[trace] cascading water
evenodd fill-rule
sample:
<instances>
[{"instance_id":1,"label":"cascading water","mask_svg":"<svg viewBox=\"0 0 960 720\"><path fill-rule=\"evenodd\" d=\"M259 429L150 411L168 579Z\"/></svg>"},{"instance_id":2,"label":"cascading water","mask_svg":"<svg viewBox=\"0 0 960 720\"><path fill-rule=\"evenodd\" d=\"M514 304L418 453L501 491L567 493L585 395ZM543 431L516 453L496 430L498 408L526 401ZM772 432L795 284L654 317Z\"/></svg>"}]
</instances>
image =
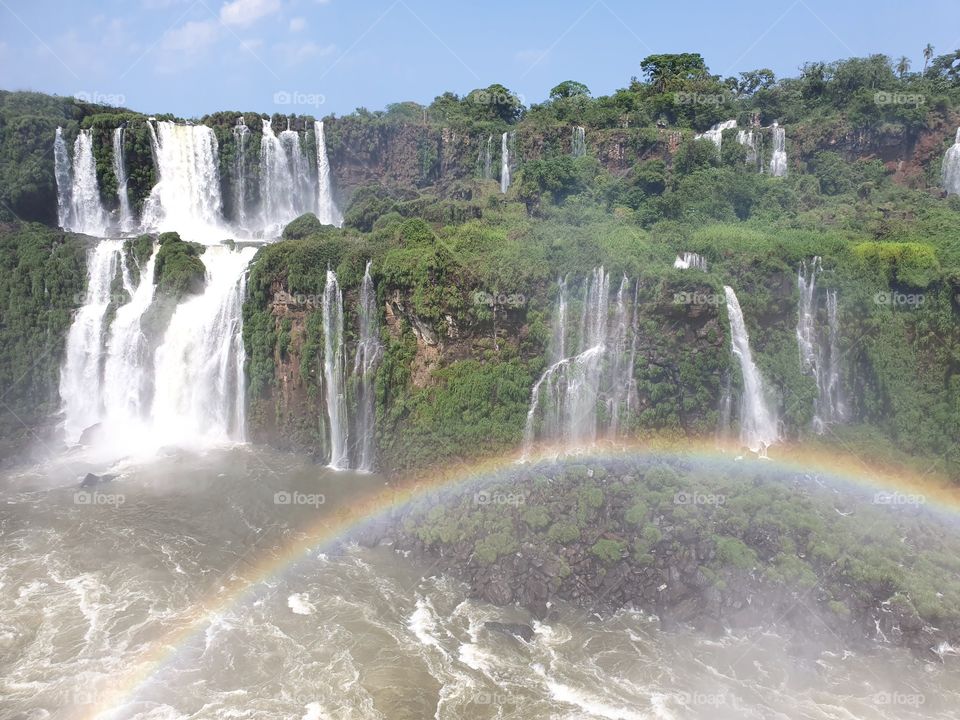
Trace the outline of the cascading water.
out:
<instances>
[{"instance_id":1,"label":"cascading water","mask_svg":"<svg viewBox=\"0 0 960 720\"><path fill-rule=\"evenodd\" d=\"M481 176L483 180L490 180L493 178L492 171L492 135L488 135L488 137L484 143L482 143L478 158L478 165L481 170Z\"/></svg>"},{"instance_id":2,"label":"cascading water","mask_svg":"<svg viewBox=\"0 0 960 720\"><path fill-rule=\"evenodd\" d=\"M176 231L186 239L209 242L226 234L222 222L222 203L219 170L219 155L216 137L212 129L202 125L180 125L167 121L147 122L159 179L144 205L142 225L146 231Z\"/></svg>"},{"instance_id":3,"label":"cascading water","mask_svg":"<svg viewBox=\"0 0 960 720\"><path fill-rule=\"evenodd\" d=\"M260 187L262 222L271 233L278 235L283 226L295 218L298 214L294 205L295 191L295 184L289 157L280 139L275 135L270 119L263 119L260 152Z\"/></svg>"},{"instance_id":4,"label":"cascading water","mask_svg":"<svg viewBox=\"0 0 960 720\"><path fill-rule=\"evenodd\" d=\"M111 285L116 275L122 242L117 240L103 240L88 255L88 276L85 302L77 312L67 337L65 361L61 371L59 388L64 416L64 430L66 441L76 443L85 429L101 421L104 344L104 319L111 300Z\"/></svg>"},{"instance_id":5,"label":"cascading water","mask_svg":"<svg viewBox=\"0 0 960 720\"><path fill-rule=\"evenodd\" d=\"M121 126L114 130L112 146L113 152L113 167L117 184L117 188L119 215L119 228L122 233L130 233L134 231L136 226L129 200L128 191L128 176L126 167L124 150L125 128Z\"/></svg>"},{"instance_id":6,"label":"cascading water","mask_svg":"<svg viewBox=\"0 0 960 720\"><path fill-rule=\"evenodd\" d=\"M944 191L949 195L953 194L960 195L960 129L958 129L956 135L955 144L948 149L943 159L942 172L942 182Z\"/></svg>"},{"instance_id":7,"label":"cascading water","mask_svg":"<svg viewBox=\"0 0 960 720\"><path fill-rule=\"evenodd\" d=\"M815 379L818 393L814 406L813 428L818 433L823 433L827 425L845 419L845 410L841 391L840 372L839 332L836 291L825 291L827 323L826 333L818 326L817 277L822 272L821 257L814 257L809 266L803 261L799 267L797 283L799 292L798 317L796 332L802 371Z\"/></svg>"},{"instance_id":8,"label":"cascading water","mask_svg":"<svg viewBox=\"0 0 960 720\"><path fill-rule=\"evenodd\" d=\"M693 269L705 272L707 271L707 264L705 259L697 253L689 252L685 252L676 257L673 267L681 270Z\"/></svg>"},{"instance_id":9,"label":"cascading water","mask_svg":"<svg viewBox=\"0 0 960 720\"><path fill-rule=\"evenodd\" d=\"M739 130L737 136L737 142L746 148L745 164L757 166L759 156L758 141L757 143L758 136L754 134L753 129L747 130Z\"/></svg>"},{"instance_id":10,"label":"cascading water","mask_svg":"<svg viewBox=\"0 0 960 720\"><path fill-rule=\"evenodd\" d=\"M614 333L609 344L611 355L609 372L610 380L607 396L608 434L611 438L616 438L619 432L621 420L628 410L633 382L633 364L635 360L636 344L636 329L634 325L636 318L636 296L633 303L634 313L633 321L629 320L630 313L628 297L630 286L628 278L623 276L617 295L614 319Z\"/></svg>"},{"instance_id":11,"label":"cascading water","mask_svg":"<svg viewBox=\"0 0 960 720\"><path fill-rule=\"evenodd\" d=\"M573 157L582 157L586 155L585 128L581 126L574 126L572 130L572 141L571 145L572 149L571 153Z\"/></svg>"},{"instance_id":12,"label":"cascading water","mask_svg":"<svg viewBox=\"0 0 960 720\"><path fill-rule=\"evenodd\" d=\"M315 121L314 126L317 151L317 175L318 189L317 216L321 223L341 227L343 223L343 217L334 199L330 165L327 152L323 121Z\"/></svg>"},{"instance_id":13,"label":"cascading water","mask_svg":"<svg viewBox=\"0 0 960 720\"><path fill-rule=\"evenodd\" d=\"M722 135L725 130L734 129L738 126L736 119L731 119L714 125L708 130L701 134L695 135L695 139L704 139L709 140L715 144L718 152L720 152L722 145Z\"/></svg>"},{"instance_id":14,"label":"cascading water","mask_svg":"<svg viewBox=\"0 0 960 720\"><path fill-rule=\"evenodd\" d=\"M718 422L715 435L716 441L719 446L723 447L727 445L730 439L730 431L732 411L732 382L729 374L725 374L720 402L718 412Z\"/></svg>"},{"instance_id":15,"label":"cascading water","mask_svg":"<svg viewBox=\"0 0 960 720\"><path fill-rule=\"evenodd\" d=\"M509 132L503 132L501 139L501 171L500 182L501 192L505 194L508 190L511 182L511 175L509 151Z\"/></svg>"},{"instance_id":16,"label":"cascading water","mask_svg":"<svg viewBox=\"0 0 960 720\"><path fill-rule=\"evenodd\" d=\"M785 144L785 130L775 122L772 127L773 145L773 151L770 162L770 174L774 177L785 177L787 173L788 162Z\"/></svg>"},{"instance_id":17,"label":"cascading water","mask_svg":"<svg viewBox=\"0 0 960 720\"><path fill-rule=\"evenodd\" d=\"M524 435L524 455L528 456L539 434L539 439L559 439L570 449L594 443L597 435L597 403L600 392L602 360L607 348L607 331L609 308L609 277L601 266L594 270L584 287L577 354L554 361L533 386ZM566 325L566 283L561 283L555 319ZM567 336L568 329L555 325L554 336ZM539 418L540 432L536 433Z\"/></svg>"},{"instance_id":18,"label":"cascading water","mask_svg":"<svg viewBox=\"0 0 960 720\"><path fill-rule=\"evenodd\" d=\"M291 195L291 201L293 209L297 216L307 212L314 212L316 205L316 198L307 158L302 146L302 140L300 134L292 130L288 129L281 132L279 136L280 143L288 160L292 182Z\"/></svg>"},{"instance_id":19,"label":"cascading water","mask_svg":"<svg viewBox=\"0 0 960 720\"><path fill-rule=\"evenodd\" d=\"M72 176L69 155L62 133L62 127L56 127L54 146L55 170L55 178L57 186L58 200L58 226L65 229L69 228L71 221L70 213L72 204Z\"/></svg>"},{"instance_id":20,"label":"cascading water","mask_svg":"<svg viewBox=\"0 0 960 720\"><path fill-rule=\"evenodd\" d=\"M344 322L342 294L335 272L328 269L322 304L324 339L324 354L323 361L327 412L330 432L330 459L329 466L333 469L349 469L348 434L348 422L344 383Z\"/></svg>"},{"instance_id":21,"label":"cascading water","mask_svg":"<svg viewBox=\"0 0 960 720\"><path fill-rule=\"evenodd\" d=\"M360 471L369 472L373 470L375 465L375 377L382 355L382 346L379 335L378 309L375 289L370 272L371 262L368 260L360 291L358 312L359 318L359 338L354 362L353 373L356 384L356 417L354 425L357 439L356 459L355 465Z\"/></svg>"},{"instance_id":22,"label":"cascading water","mask_svg":"<svg viewBox=\"0 0 960 720\"><path fill-rule=\"evenodd\" d=\"M58 224L66 230L96 236L105 236L109 224L107 214L102 205L96 171L96 163L93 152L93 133L91 129L80 130L74 144L71 162L62 133L62 129L58 127L55 134L54 146L55 174L58 191Z\"/></svg>"},{"instance_id":23,"label":"cascading water","mask_svg":"<svg viewBox=\"0 0 960 720\"><path fill-rule=\"evenodd\" d=\"M240 115L233 129L233 134L236 146L236 152L233 169L234 191L234 214L236 223L242 228L247 228L251 220L247 205L247 166L246 147L250 132L245 123L244 117Z\"/></svg>"},{"instance_id":24,"label":"cascading water","mask_svg":"<svg viewBox=\"0 0 960 720\"><path fill-rule=\"evenodd\" d=\"M728 286L724 286L727 310L730 324L732 352L739 362L743 384L743 391L740 404L740 442L752 451L765 456L767 448L779 439L778 424L776 414L768 405L763 379L753 360L749 342L749 338L740 306L734 290Z\"/></svg>"}]
</instances>

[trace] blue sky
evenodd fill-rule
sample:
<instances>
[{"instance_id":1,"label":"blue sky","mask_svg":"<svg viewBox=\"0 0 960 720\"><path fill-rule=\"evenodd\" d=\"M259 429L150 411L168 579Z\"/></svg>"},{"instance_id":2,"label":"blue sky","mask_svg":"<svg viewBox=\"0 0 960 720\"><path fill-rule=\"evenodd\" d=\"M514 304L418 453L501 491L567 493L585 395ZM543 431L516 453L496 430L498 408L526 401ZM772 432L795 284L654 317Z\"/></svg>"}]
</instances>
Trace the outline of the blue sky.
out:
<instances>
[{"instance_id":1,"label":"blue sky","mask_svg":"<svg viewBox=\"0 0 960 720\"><path fill-rule=\"evenodd\" d=\"M378 110L391 102L410 100L426 103L446 89L462 94L498 81L520 94L527 103L543 101L552 86L568 78L586 83L596 95L609 93L639 73L639 61L651 52L701 52L713 72L724 76L759 67L771 67L778 76L793 75L804 61L835 59L878 52L911 58L915 68L922 66L922 49L929 41L939 54L960 47L955 0L851 2L847 0L781 0L710 2L598 0L448 2L430 0L79 0L0 0L0 88L34 90L118 102L140 111L195 117L217 110L345 114L360 106Z\"/></svg>"}]
</instances>

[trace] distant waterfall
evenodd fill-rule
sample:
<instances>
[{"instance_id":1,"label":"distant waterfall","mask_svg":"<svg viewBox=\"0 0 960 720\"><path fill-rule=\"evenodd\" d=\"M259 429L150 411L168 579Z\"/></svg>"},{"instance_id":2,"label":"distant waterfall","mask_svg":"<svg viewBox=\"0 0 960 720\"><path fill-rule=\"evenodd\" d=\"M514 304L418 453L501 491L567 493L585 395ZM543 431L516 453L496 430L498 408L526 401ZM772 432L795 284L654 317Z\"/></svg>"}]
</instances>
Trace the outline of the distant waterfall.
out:
<instances>
[{"instance_id":1,"label":"distant waterfall","mask_svg":"<svg viewBox=\"0 0 960 720\"><path fill-rule=\"evenodd\" d=\"M96 173L96 163L93 151L93 135L90 129L80 130L73 146L72 163L62 133L62 128L58 127L55 134L54 147L55 176L58 192L58 224L66 230L96 236L105 236L109 224L107 214L102 205Z\"/></svg>"},{"instance_id":2,"label":"distant waterfall","mask_svg":"<svg viewBox=\"0 0 960 720\"><path fill-rule=\"evenodd\" d=\"M114 130L112 147L113 151L113 167L117 183L117 190L119 213L119 228L122 233L131 233L135 230L136 226L129 200L128 189L128 176L126 167L124 150L125 128L121 126Z\"/></svg>"},{"instance_id":3,"label":"distant waterfall","mask_svg":"<svg viewBox=\"0 0 960 720\"><path fill-rule=\"evenodd\" d=\"M731 333L731 342L732 352L739 362L743 383L743 391L740 404L740 442L754 452L765 455L767 448L779 439L778 424L776 414L768 405L763 379L753 360L744 319L736 294L730 286L724 286Z\"/></svg>"},{"instance_id":4,"label":"distant waterfall","mask_svg":"<svg viewBox=\"0 0 960 720\"><path fill-rule=\"evenodd\" d=\"M798 271L798 320L796 332L802 370L816 380L818 394L814 407L813 427L817 433L822 434L828 424L844 420L846 415L841 389L840 374L839 328L837 313L837 291L826 291L824 295L827 325L826 331L820 325L817 296L817 277L822 270L820 257L814 257L809 266L802 262Z\"/></svg>"},{"instance_id":5,"label":"distant waterfall","mask_svg":"<svg viewBox=\"0 0 960 720\"><path fill-rule=\"evenodd\" d=\"M752 128L748 130L739 130L737 136L737 142L746 148L745 164L750 165L757 166L759 158L758 137L754 132Z\"/></svg>"},{"instance_id":6,"label":"distant waterfall","mask_svg":"<svg viewBox=\"0 0 960 720\"><path fill-rule=\"evenodd\" d=\"M314 122L317 156L318 200L317 216L321 223L341 227L343 223L343 217L335 201L334 197L330 165L327 152L323 120Z\"/></svg>"},{"instance_id":7,"label":"distant waterfall","mask_svg":"<svg viewBox=\"0 0 960 720\"><path fill-rule=\"evenodd\" d=\"M948 195L953 194L960 195L960 129L958 129L956 135L955 144L948 149L943 159L942 172L943 188Z\"/></svg>"},{"instance_id":8,"label":"distant waterfall","mask_svg":"<svg viewBox=\"0 0 960 720\"><path fill-rule=\"evenodd\" d=\"M234 214L236 223L242 228L248 228L251 220L247 205L247 166L246 147L250 132L245 123L244 117L240 115L233 129L233 134L236 146L236 153L233 166Z\"/></svg>"},{"instance_id":9,"label":"distant waterfall","mask_svg":"<svg viewBox=\"0 0 960 720\"><path fill-rule=\"evenodd\" d=\"M673 267L681 270L693 269L705 272L707 271L707 264L705 259L697 253L689 252L685 252L676 257Z\"/></svg>"},{"instance_id":10,"label":"distant waterfall","mask_svg":"<svg viewBox=\"0 0 960 720\"><path fill-rule=\"evenodd\" d=\"M148 231L178 231L184 238L210 242L212 232L214 237L223 235L222 208L219 168L219 154L216 136L211 128L200 125L180 125L167 121L153 121L148 124L159 179L144 205L142 228Z\"/></svg>"},{"instance_id":11,"label":"distant waterfall","mask_svg":"<svg viewBox=\"0 0 960 720\"><path fill-rule=\"evenodd\" d=\"M715 435L716 443L722 447L726 445L730 439L730 431L732 412L732 384L730 374L725 374L720 402L718 410L718 421Z\"/></svg>"},{"instance_id":12,"label":"distant waterfall","mask_svg":"<svg viewBox=\"0 0 960 720\"><path fill-rule=\"evenodd\" d=\"M709 140L715 144L718 154L722 146L722 133L726 130L737 128L737 122L734 118L714 125L708 130L701 134L695 135L695 139L704 139Z\"/></svg>"},{"instance_id":13,"label":"distant waterfall","mask_svg":"<svg viewBox=\"0 0 960 720\"><path fill-rule=\"evenodd\" d=\"M67 336L65 361L61 371L59 387L65 421L64 432L68 442L78 442L83 430L101 421L104 348L105 344L104 319L111 302L111 285L116 275L122 242L117 240L104 240L88 253L87 271L88 279L84 304L77 312Z\"/></svg>"},{"instance_id":14,"label":"distant waterfall","mask_svg":"<svg viewBox=\"0 0 960 720\"><path fill-rule=\"evenodd\" d=\"M291 193L291 202L295 217L307 212L313 212L316 205L316 199L307 157L302 146L302 139L299 133L288 128L280 133L279 138L280 143L288 160L292 182Z\"/></svg>"},{"instance_id":15,"label":"distant waterfall","mask_svg":"<svg viewBox=\"0 0 960 720\"><path fill-rule=\"evenodd\" d=\"M773 143L773 151L770 162L770 174L774 177L785 177L787 173L788 162L785 144L785 130L775 122L772 127Z\"/></svg>"},{"instance_id":16,"label":"distant waterfall","mask_svg":"<svg viewBox=\"0 0 960 720\"><path fill-rule=\"evenodd\" d=\"M381 359L383 350L379 335L378 309L375 289L370 273L371 264L368 260L360 291L358 312L359 320L359 340L357 346L353 369L357 392L355 428L357 437L356 466L361 471L369 472L374 469L376 444L375 429L376 400L375 395L375 375Z\"/></svg>"},{"instance_id":17,"label":"distant waterfall","mask_svg":"<svg viewBox=\"0 0 960 720\"><path fill-rule=\"evenodd\" d=\"M501 171L500 182L501 192L505 194L508 190L511 182L511 176L509 150L509 137L510 133L504 132L501 138Z\"/></svg>"},{"instance_id":18,"label":"distant waterfall","mask_svg":"<svg viewBox=\"0 0 960 720\"><path fill-rule=\"evenodd\" d=\"M594 270L584 285L579 326L579 336L576 354L562 357L553 361L533 387L524 436L524 454L528 456L536 440L560 440L566 447L573 448L592 444L597 438L597 405L601 390L602 362L608 347L609 291L609 277L602 267ZM554 351L567 352L557 345L565 346L568 330L566 282L561 282L555 318Z\"/></svg>"},{"instance_id":19,"label":"distant waterfall","mask_svg":"<svg viewBox=\"0 0 960 720\"><path fill-rule=\"evenodd\" d=\"M585 128L581 126L574 126L572 130L571 153L573 157L582 157L586 155Z\"/></svg>"},{"instance_id":20,"label":"distant waterfall","mask_svg":"<svg viewBox=\"0 0 960 720\"><path fill-rule=\"evenodd\" d=\"M330 433L330 459L329 466L334 469L347 469L349 465L348 440L348 422L344 382L344 320L342 294L335 272L328 269L322 304L324 339L324 355L323 360L326 402Z\"/></svg>"},{"instance_id":21,"label":"distant waterfall","mask_svg":"<svg viewBox=\"0 0 960 720\"><path fill-rule=\"evenodd\" d=\"M290 160L282 142L275 134L270 119L263 119L260 152L260 192L262 207L263 224L275 234L298 215L294 203L295 193L294 180Z\"/></svg>"},{"instance_id":22,"label":"distant waterfall","mask_svg":"<svg viewBox=\"0 0 960 720\"><path fill-rule=\"evenodd\" d=\"M631 317L630 284L628 278L623 276L617 295L613 335L609 345L611 352L609 372L609 385L606 404L607 408L608 424L607 434L611 438L616 438L619 434L622 420L630 409L635 391L634 367L637 348L638 324L637 292L638 288L635 283L634 288Z\"/></svg>"},{"instance_id":23,"label":"distant waterfall","mask_svg":"<svg viewBox=\"0 0 960 720\"><path fill-rule=\"evenodd\" d=\"M55 170L55 178L57 186L58 200L58 226L65 229L69 228L71 220L72 192L72 177L69 154L62 133L62 127L56 127L54 146Z\"/></svg>"},{"instance_id":24,"label":"distant waterfall","mask_svg":"<svg viewBox=\"0 0 960 720\"><path fill-rule=\"evenodd\" d=\"M488 135L486 141L482 141L478 154L477 166L483 180L490 180L493 178L492 171L492 135Z\"/></svg>"}]
</instances>

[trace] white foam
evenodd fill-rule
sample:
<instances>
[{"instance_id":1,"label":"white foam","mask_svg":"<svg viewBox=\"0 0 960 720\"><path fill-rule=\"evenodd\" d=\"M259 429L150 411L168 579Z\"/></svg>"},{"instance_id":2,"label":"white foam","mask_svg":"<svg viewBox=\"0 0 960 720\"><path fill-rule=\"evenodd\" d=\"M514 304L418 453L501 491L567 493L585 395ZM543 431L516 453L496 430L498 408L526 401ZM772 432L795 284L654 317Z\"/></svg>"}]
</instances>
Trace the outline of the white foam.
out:
<instances>
[{"instance_id":1,"label":"white foam","mask_svg":"<svg viewBox=\"0 0 960 720\"><path fill-rule=\"evenodd\" d=\"M287 602L289 607L293 613L301 615L310 615L316 613L316 607L309 601L309 597L307 593L294 593L289 596Z\"/></svg>"}]
</instances>

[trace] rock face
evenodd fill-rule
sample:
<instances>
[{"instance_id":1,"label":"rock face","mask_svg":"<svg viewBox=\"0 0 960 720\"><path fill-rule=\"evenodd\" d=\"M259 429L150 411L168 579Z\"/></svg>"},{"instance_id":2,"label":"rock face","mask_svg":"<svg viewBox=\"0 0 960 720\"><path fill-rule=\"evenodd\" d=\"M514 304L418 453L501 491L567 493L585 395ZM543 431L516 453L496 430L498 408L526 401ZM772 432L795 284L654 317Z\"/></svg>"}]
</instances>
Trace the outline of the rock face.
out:
<instances>
[{"instance_id":1,"label":"rock face","mask_svg":"<svg viewBox=\"0 0 960 720\"><path fill-rule=\"evenodd\" d=\"M627 606L657 614L665 630L686 624L713 636L736 630L777 626L801 643L815 642L825 646L881 640L928 654L943 641L955 646L960 637L960 614L950 599L960 597L960 583L939 576L953 551L938 545L941 532L919 517L871 506L868 496L843 498L857 509L855 523L834 512L837 495L804 477L730 463L721 467L686 460L616 458L583 465L554 463L510 470L485 484L481 492L461 491L431 498L394 515L391 528L380 528L376 539L390 538L398 550L426 559L469 584L471 595L499 606L519 604L538 617L546 616L549 603L564 600L593 612L610 613ZM929 541L925 562L942 570L906 570L898 577L881 579L880 560L912 556ZM864 536L880 524L894 527L890 535L910 537L912 548L870 547ZM938 601L931 605L910 600L925 587L938 587ZM488 629L524 638L525 627L488 622Z\"/></svg>"}]
</instances>

